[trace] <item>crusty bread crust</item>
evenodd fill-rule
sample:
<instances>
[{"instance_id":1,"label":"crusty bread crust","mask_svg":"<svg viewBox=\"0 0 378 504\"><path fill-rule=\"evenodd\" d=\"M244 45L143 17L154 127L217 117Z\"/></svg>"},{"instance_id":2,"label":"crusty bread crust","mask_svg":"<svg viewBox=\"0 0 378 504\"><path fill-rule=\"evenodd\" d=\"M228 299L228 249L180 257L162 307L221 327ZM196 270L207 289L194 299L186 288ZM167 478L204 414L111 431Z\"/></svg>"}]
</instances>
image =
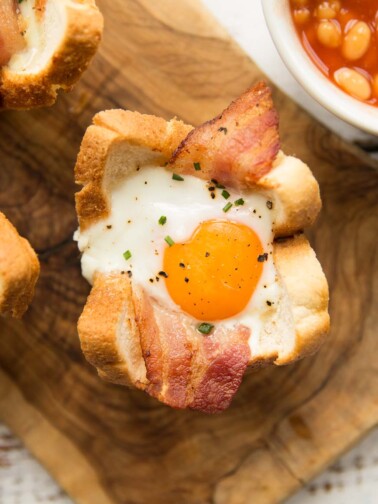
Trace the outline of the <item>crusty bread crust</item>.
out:
<instances>
[{"instance_id":1,"label":"crusty bread crust","mask_svg":"<svg viewBox=\"0 0 378 504\"><path fill-rule=\"evenodd\" d=\"M288 364L316 352L323 343L329 332L330 326L330 319L328 311L329 293L328 284L320 264L305 235L300 234L293 237L275 242L273 251L275 265L289 298L293 315L296 334L296 344L292 353L277 361L276 365Z\"/></svg>"},{"instance_id":2,"label":"crusty bread crust","mask_svg":"<svg viewBox=\"0 0 378 504\"><path fill-rule=\"evenodd\" d=\"M103 18L95 4L94 0L73 0L66 3L67 25L65 36L57 48L48 65L38 73L23 74L12 71L6 66L0 70L0 108L7 109L27 109L55 104L58 89L70 90L86 69L97 50L101 38L103 27ZM75 4L79 5L81 9L75 8Z\"/></svg>"},{"instance_id":3,"label":"crusty bread crust","mask_svg":"<svg viewBox=\"0 0 378 504\"><path fill-rule=\"evenodd\" d=\"M40 269L39 262L35 253L28 241L20 236L15 228L6 218L1 212L0 215L0 234L1 238L0 249L0 314L4 316L12 316L19 319L26 311L33 297L36 283L39 275Z\"/></svg>"},{"instance_id":4,"label":"crusty bread crust","mask_svg":"<svg viewBox=\"0 0 378 504\"><path fill-rule=\"evenodd\" d=\"M124 173L113 171L112 161L114 155L121 157L124 149L128 150L125 154L131 163L155 163L162 166L168 160L183 138L191 131L192 127L174 119L169 122L157 117L144 115L134 112L119 110L98 113L93 120L93 125L88 128L82 142L75 169L75 180L77 184L85 186L76 196L76 206L80 227L83 230L97 221L107 217L109 212L108 201L105 187L107 179L113 184L124 177ZM138 148L134 159L129 159L134 147Z\"/></svg>"},{"instance_id":5,"label":"crusty bread crust","mask_svg":"<svg viewBox=\"0 0 378 504\"><path fill-rule=\"evenodd\" d=\"M168 121L156 117L123 110L112 110L98 113L93 120L93 125L88 128L82 143L75 170L76 183L85 186L76 196L76 207L81 230L108 216L109 210L107 192L108 184L116 185L118 181L125 177L126 173L120 169L118 160L122 158L127 160L124 164L124 171L128 166L153 164L164 166L177 148L193 127L175 119ZM255 184L255 190L263 193L275 200L279 209L273 228L276 236L289 236L313 224L321 208L321 203L318 185L309 168L299 160L292 158L291 166L280 165L283 155L279 153L271 171Z\"/></svg>"},{"instance_id":6,"label":"crusty bread crust","mask_svg":"<svg viewBox=\"0 0 378 504\"><path fill-rule=\"evenodd\" d=\"M114 273L110 275L97 274L92 290L78 324L78 328L82 349L88 361L96 367L100 376L110 382L122 385L135 386L135 366L142 366L138 371L138 388L145 389L148 383L142 355L138 330L135 324L135 309L133 304L132 285L127 274ZM289 295L295 323L295 344L291 353L281 359L275 354L268 354L261 358L251 360L249 364L251 370L260 368L270 364L285 365L312 354L318 350L329 332L328 297L328 286L320 265L305 235L301 234L274 243L274 260L279 275ZM119 340L118 332L122 325L134 340L132 345L140 359L134 358L129 366L125 360Z\"/></svg>"},{"instance_id":7,"label":"crusty bread crust","mask_svg":"<svg viewBox=\"0 0 378 504\"><path fill-rule=\"evenodd\" d=\"M127 275L119 273L112 275L97 274L95 284L88 298L85 309L79 320L78 327L82 349L88 361L97 368L100 375L109 381L123 385L129 386L133 385L142 388L147 384L145 366L142 353L138 330L135 320L135 310L132 300L131 283ZM119 341L119 334L123 332L133 339L132 348L134 352L130 366L127 362Z\"/></svg>"}]
</instances>

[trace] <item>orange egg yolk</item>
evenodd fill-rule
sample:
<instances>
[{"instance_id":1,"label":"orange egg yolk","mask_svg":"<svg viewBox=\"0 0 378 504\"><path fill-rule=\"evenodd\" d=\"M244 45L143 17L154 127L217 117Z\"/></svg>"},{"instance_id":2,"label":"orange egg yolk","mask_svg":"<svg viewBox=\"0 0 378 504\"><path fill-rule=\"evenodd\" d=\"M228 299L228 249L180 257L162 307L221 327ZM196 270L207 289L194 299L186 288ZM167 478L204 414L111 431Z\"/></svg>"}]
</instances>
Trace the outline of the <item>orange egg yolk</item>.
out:
<instances>
[{"instance_id":1,"label":"orange egg yolk","mask_svg":"<svg viewBox=\"0 0 378 504\"><path fill-rule=\"evenodd\" d=\"M189 314L199 320L208 321L220 320L231 317L241 312L246 306L255 290L261 276L264 262L258 262L258 257L264 254L263 248L259 238L254 231L247 226L236 222L219 220L201 222L188 242L174 244L165 250L164 261L164 270L167 275L166 286L173 301Z\"/></svg>"}]
</instances>

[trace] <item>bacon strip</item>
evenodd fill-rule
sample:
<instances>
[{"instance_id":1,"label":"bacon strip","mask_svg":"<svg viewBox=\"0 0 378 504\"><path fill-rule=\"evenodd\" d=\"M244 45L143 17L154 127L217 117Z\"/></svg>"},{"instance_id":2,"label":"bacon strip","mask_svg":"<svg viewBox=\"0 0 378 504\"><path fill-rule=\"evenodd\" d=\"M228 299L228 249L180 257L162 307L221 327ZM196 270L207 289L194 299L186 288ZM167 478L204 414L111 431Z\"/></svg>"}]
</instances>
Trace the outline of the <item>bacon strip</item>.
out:
<instances>
[{"instance_id":1,"label":"bacon strip","mask_svg":"<svg viewBox=\"0 0 378 504\"><path fill-rule=\"evenodd\" d=\"M220 115L212 120L194 129L176 150L168 165L168 169L183 174L191 174L206 180L215 179L226 186L235 186L252 185L263 176L270 171L273 162L280 148L280 144L278 128L278 115L274 107L270 90L264 82L260 82L237 99Z\"/></svg>"},{"instance_id":2,"label":"bacon strip","mask_svg":"<svg viewBox=\"0 0 378 504\"><path fill-rule=\"evenodd\" d=\"M203 336L195 330L191 321L186 315L167 310L151 300L143 290L133 297L141 339L141 344L147 370L147 377L150 382L146 389L147 393L174 408L182 409L187 407L207 413L214 413L222 411L227 408L239 387L250 357L250 349L248 343L250 330L241 326L232 330L218 328L211 336Z\"/></svg>"},{"instance_id":3,"label":"bacon strip","mask_svg":"<svg viewBox=\"0 0 378 504\"><path fill-rule=\"evenodd\" d=\"M220 412L228 408L241 383L250 358L250 348L248 342L250 335L250 330L242 325L232 330L217 329L212 336L200 337L200 351L194 364L196 371L196 381L194 385L194 396L188 407L210 414Z\"/></svg>"},{"instance_id":4,"label":"bacon strip","mask_svg":"<svg viewBox=\"0 0 378 504\"><path fill-rule=\"evenodd\" d=\"M16 0L1 0L0 3L0 67L8 63L13 54L21 50L25 47L25 42L23 36L21 35L18 20L17 6L18 4Z\"/></svg>"}]
</instances>

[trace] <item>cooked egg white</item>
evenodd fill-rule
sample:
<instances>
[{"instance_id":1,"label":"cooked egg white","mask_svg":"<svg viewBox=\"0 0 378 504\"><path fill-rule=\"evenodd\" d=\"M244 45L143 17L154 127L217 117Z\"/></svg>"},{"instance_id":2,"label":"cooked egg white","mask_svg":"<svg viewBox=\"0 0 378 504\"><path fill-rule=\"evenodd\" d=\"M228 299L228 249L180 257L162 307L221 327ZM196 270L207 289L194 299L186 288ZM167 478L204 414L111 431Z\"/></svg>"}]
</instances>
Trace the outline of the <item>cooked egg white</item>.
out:
<instances>
[{"instance_id":1,"label":"cooked egg white","mask_svg":"<svg viewBox=\"0 0 378 504\"><path fill-rule=\"evenodd\" d=\"M182 310L170 297L163 278L158 275L163 269L164 252L168 246L167 236L176 243L183 243L190 239L200 223L215 220L228 220L248 226L258 235L267 258L264 262L261 276L257 286L246 307L239 314L221 321L229 327L239 324L251 327L256 341L259 332L279 303L281 292L272 256L272 221L274 217L274 209L271 202L263 195L250 193L240 193L228 188L229 198L225 199L222 195L222 189L209 190L209 183L193 176L185 176L183 181L174 180L171 172L162 167L146 167L131 175L113 190L110 197L111 216L82 231L77 231L75 238L82 253L82 271L86 279L92 284L95 272L108 273L118 271L131 272L133 283L141 285L151 297L173 310ZM237 206L234 202L242 198L245 204ZM224 211L226 203L232 203L232 207L226 212ZM163 225L159 221L162 216L167 219ZM211 193L215 193L215 198L211 198ZM193 318L194 323L199 322Z\"/></svg>"}]
</instances>

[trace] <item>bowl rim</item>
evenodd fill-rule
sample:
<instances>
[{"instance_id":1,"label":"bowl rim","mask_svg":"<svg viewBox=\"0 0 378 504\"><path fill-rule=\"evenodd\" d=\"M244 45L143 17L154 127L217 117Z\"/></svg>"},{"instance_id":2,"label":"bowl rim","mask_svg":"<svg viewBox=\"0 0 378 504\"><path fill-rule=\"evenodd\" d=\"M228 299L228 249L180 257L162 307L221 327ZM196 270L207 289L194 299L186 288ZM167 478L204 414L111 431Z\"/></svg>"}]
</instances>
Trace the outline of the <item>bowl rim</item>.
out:
<instances>
[{"instance_id":1,"label":"bowl rim","mask_svg":"<svg viewBox=\"0 0 378 504\"><path fill-rule=\"evenodd\" d=\"M284 63L295 78L312 97L327 109L340 118L353 125L374 135L378 135L378 108L364 103L350 96L331 82L312 61L304 49L298 36L292 19L289 0L261 0L267 25L274 43Z\"/></svg>"}]
</instances>

